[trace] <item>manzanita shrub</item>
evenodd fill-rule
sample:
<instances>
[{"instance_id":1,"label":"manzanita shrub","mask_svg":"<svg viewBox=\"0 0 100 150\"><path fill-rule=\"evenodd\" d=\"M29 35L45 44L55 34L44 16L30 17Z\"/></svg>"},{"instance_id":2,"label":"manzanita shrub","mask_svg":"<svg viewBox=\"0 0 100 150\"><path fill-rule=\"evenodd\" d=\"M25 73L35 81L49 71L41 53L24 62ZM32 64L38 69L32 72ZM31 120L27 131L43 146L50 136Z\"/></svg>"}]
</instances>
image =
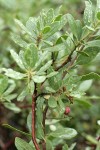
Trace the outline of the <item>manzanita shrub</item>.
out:
<instances>
[{"instance_id":1,"label":"manzanita shrub","mask_svg":"<svg viewBox=\"0 0 100 150\"><path fill-rule=\"evenodd\" d=\"M12 34L12 38L17 45L21 46L18 54L12 48L10 51L12 57L18 66L14 70L10 68L1 68L0 81L0 102L6 107L15 112L20 112L21 110L11 101L17 97L17 101L20 102L24 101L25 99L31 101L32 107L27 118L27 126L29 130L29 134L19 130L18 131L25 135L29 137L29 143L18 137L15 138L15 145L18 150L54 150L59 144L62 145L62 150L71 150L75 147L75 143L69 148L67 144L67 140L73 138L77 135L77 131L74 129L65 127L61 124L56 124L61 121L70 120L70 114L71 110L70 105L74 104L76 98L80 100L81 103L81 98L85 93L79 90L79 86L81 82L86 80L93 79L100 79L100 77L97 73L91 72L88 74L79 75L78 69L81 65L85 65L94 59L100 51L100 0L97 0L97 5L95 9L90 1L85 1L86 7L84 12L84 16L82 21L73 19L75 18L70 14L66 14L64 15L60 14L60 8L55 11L53 9L49 9L47 12L43 10L38 17L30 17L25 26L17 19L15 21L21 29L20 34L15 33ZM18 95L13 92L18 87L21 91ZM17 130L13 127L9 125L5 124L8 127Z\"/></svg>"}]
</instances>

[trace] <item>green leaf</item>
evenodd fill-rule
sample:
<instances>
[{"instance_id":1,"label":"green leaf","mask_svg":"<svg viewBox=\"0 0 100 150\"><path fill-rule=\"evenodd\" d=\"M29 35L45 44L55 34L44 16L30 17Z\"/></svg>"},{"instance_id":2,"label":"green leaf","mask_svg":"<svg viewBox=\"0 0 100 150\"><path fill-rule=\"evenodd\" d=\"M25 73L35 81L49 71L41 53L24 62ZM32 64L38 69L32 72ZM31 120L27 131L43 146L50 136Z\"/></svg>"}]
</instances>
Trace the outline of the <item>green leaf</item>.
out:
<instances>
[{"instance_id":1,"label":"green leaf","mask_svg":"<svg viewBox=\"0 0 100 150\"><path fill-rule=\"evenodd\" d=\"M36 129L37 127L36 134L38 139L43 139L44 137L43 124L42 126L43 118L43 107L45 99L41 97L38 97L36 104L37 108L36 113L37 118L36 116Z\"/></svg>"},{"instance_id":2,"label":"green leaf","mask_svg":"<svg viewBox=\"0 0 100 150\"><path fill-rule=\"evenodd\" d=\"M92 40L94 41L90 41L86 43L86 48L89 47L96 47L100 48L100 40Z\"/></svg>"},{"instance_id":3,"label":"green leaf","mask_svg":"<svg viewBox=\"0 0 100 150\"><path fill-rule=\"evenodd\" d=\"M28 92L31 94L35 93L34 92L35 86L33 80L31 80L28 84Z\"/></svg>"},{"instance_id":4,"label":"green leaf","mask_svg":"<svg viewBox=\"0 0 100 150\"><path fill-rule=\"evenodd\" d=\"M97 19L100 20L100 12L97 12Z\"/></svg>"},{"instance_id":5,"label":"green leaf","mask_svg":"<svg viewBox=\"0 0 100 150\"><path fill-rule=\"evenodd\" d=\"M89 108L93 105L88 101L87 100L80 98L82 99L75 99L76 102L80 105L86 107L84 108Z\"/></svg>"},{"instance_id":6,"label":"green leaf","mask_svg":"<svg viewBox=\"0 0 100 150\"><path fill-rule=\"evenodd\" d=\"M51 42L52 41L42 40L45 44L49 46L53 46L53 43Z\"/></svg>"},{"instance_id":7,"label":"green leaf","mask_svg":"<svg viewBox=\"0 0 100 150\"><path fill-rule=\"evenodd\" d=\"M96 12L100 12L100 0L97 0L97 7Z\"/></svg>"},{"instance_id":8,"label":"green leaf","mask_svg":"<svg viewBox=\"0 0 100 150\"><path fill-rule=\"evenodd\" d=\"M30 44L32 45L28 45L30 46L25 50L24 57L27 64L30 68L33 68L38 60L38 52L37 48L34 44Z\"/></svg>"},{"instance_id":9,"label":"green leaf","mask_svg":"<svg viewBox=\"0 0 100 150\"><path fill-rule=\"evenodd\" d=\"M59 112L61 115L64 114L65 110L65 105L61 99L62 98L58 98L59 111Z\"/></svg>"},{"instance_id":10,"label":"green leaf","mask_svg":"<svg viewBox=\"0 0 100 150\"><path fill-rule=\"evenodd\" d=\"M35 148L33 148L30 144L18 137L16 137L15 140L15 145L18 150L35 150Z\"/></svg>"},{"instance_id":11,"label":"green leaf","mask_svg":"<svg viewBox=\"0 0 100 150\"><path fill-rule=\"evenodd\" d=\"M10 86L8 88L3 94L5 96L9 94L14 90L16 86L15 82L12 82Z\"/></svg>"},{"instance_id":12,"label":"green leaf","mask_svg":"<svg viewBox=\"0 0 100 150\"><path fill-rule=\"evenodd\" d=\"M0 94L2 94L6 89L8 85L8 78L5 76L1 74L0 75Z\"/></svg>"},{"instance_id":13,"label":"green leaf","mask_svg":"<svg viewBox=\"0 0 100 150\"><path fill-rule=\"evenodd\" d=\"M48 25L53 21L54 15L54 11L51 7L46 14L46 24Z\"/></svg>"},{"instance_id":14,"label":"green leaf","mask_svg":"<svg viewBox=\"0 0 100 150\"><path fill-rule=\"evenodd\" d=\"M25 70L25 68L22 61L19 56L14 50L10 50L10 52L13 58L17 64L21 69Z\"/></svg>"},{"instance_id":15,"label":"green leaf","mask_svg":"<svg viewBox=\"0 0 100 150\"><path fill-rule=\"evenodd\" d=\"M19 56L22 61L23 65L24 65L26 70L29 68L28 64L26 62L24 55L25 51L21 50L20 49Z\"/></svg>"},{"instance_id":16,"label":"green leaf","mask_svg":"<svg viewBox=\"0 0 100 150\"><path fill-rule=\"evenodd\" d=\"M68 145L66 143L62 148L62 150L69 150Z\"/></svg>"},{"instance_id":17,"label":"green leaf","mask_svg":"<svg viewBox=\"0 0 100 150\"><path fill-rule=\"evenodd\" d=\"M50 87L47 87L45 88L48 92L55 93L56 91Z\"/></svg>"},{"instance_id":18,"label":"green leaf","mask_svg":"<svg viewBox=\"0 0 100 150\"><path fill-rule=\"evenodd\" d=\"M83 82L82 81L79 87L79 90L82 91L86 92L88 90L90 90L88 89L92 86L93 80L88 80L90 79L86 80L82 80L82 77L81 79Z\"/></svg>"},{"instance_id":19,"label":"green leaf","mask_svg":"<svg viewBox=\"0 0 100 150\"><path fill-rule=\"evenodd\" d=\"M17 94L9 94L11 95L4 96L4 100L5 98L9 103L12 99L13 101L17 96Z\"/></svg>"},{"instance_id":20,"label":"green leaf","mask_svg":"<svg viewBox=\"0 0 100 150\"><path fill-rule=\"evenodd\" d=\"M77 36L78 40L80 40L82 35L82 25L80 20L76 20L77 32Z\"/></svg>"},{"instance_id":21,"label":"green leaf","mask_svg":"<svg viewBox=\"0 0 100 150\"><path fill-rule=\"evenodd\" d=\"M13 69L9 69L3 68L3 70L5 73L5 75L9 77L17 80L22 79L25 77L26 77L26 75L22 73L14 71Z\"/></svg>"},{"instance_id":22,"label":"green leaf","mask_svg":"<svg viewBox=\"0 0 100 150\"><path fill-rule=\"evenodd\" d=\"M51 141L47 139L46 142L46 150L53 150L53 145Z\"/></svg>"},{"instance_id":23,"label":"green leaf","mask_svg":"<svg viewBox=\"0 0 100 150\"><path fill-rule=\"evenodd\" d=\"M85 1L86 9L85 7L84 16L84 24L86 25L90 25L92 23L93 17L93 12L92 3L89 1Z\"/></svg>"},{"instance_id":24,"label":"green leaf","mask_svg":"<svg viewBox=\"0 0 100 150\"><path fill-rule=\"evenodd\" d=\"M27 28L19 21L21 20L15 19L15 23L23 30L28 34L32 36L31 32L29 32Z\"/></svg>"},{"instance_id":25,"label":"green leaf","mask_svg":"<svg viewBox=\"0 0 100 150\"><path fill-rule=\"evenodd\" d=\"M87 25L84 27L86 28L90 31L93 31L94 33L95 29L94 28Z\"/></svg>"},{"instance_id":26,"label":"green leaf","mask_svg":"<svg viewBox=\"0 0 100 150\"><path fill-rule=\"evenodd\" d=\"M44 35L44 39L51 37L53 35L58 31L59 31L60 27L60 22L59 21L55 21L57 22L53 22L51 25L51 29L49 33L48 31L48 33Z\"/></svg>"},{"instance_id":27,"label":"green leaf","mask_svg":"<svg viewBox=\"0 0 100 150\"><path fill-rule=\"evenodd\" d=\"M98 143L98 142L93 136L89 135L85 135L85 138L91 143L97 145Z\"/></svg>"},{"instance_id":28,"label":"green leaf","mask_svg":"<svg viewBox=\"0 0 100 150\"><path fill-rule=\"evenodd\" d=\"M43 107L45 99L42 97L38 97L36 104L37 108L36 112L38 124L39 122L42 123L43 117Z\"/></svg>"},{"instance_id":29,"label":"green leaf","mask_svg":"<svg viewBox=\"0 0 100 150\"><path fill-rule=\"evenodd\" d=\"M71 31L76 38L77 36L77 27L78 23L76 26L76 22L71 14L67 14L67 17L68 21Z\"/></svg>"},{"instance_id":30,"label":"green leaf","mask_svg":"<svg viewBox=\"0 0 100 150\"><path fill-rule=\"evenodd\" d=\"M74 149L76 145L76 143L73 143L69 148L68 150L74 150Z\"/></svg>"},{"instance_id":31,"label":"green leaf","mask_svg":"<svg viewBox=\"0 0 100 150\"><path fill-rule=\"evenodd\" d=\"M3 103L6 108L11 110L15 112L15 113L19 113L21 110L21 109L17 107L14 103L5 102Z\"/></svg>"},{"instance_id":32,"label":"green leaf","mask_svg":"<svg viewBox=\"0 0 100 150\"><path fill-rule=\"evenodd\" d=\"M57 107L57 102L53 96L51 96L48 101L48 105L50 108L54 108Z\"/></svg>"},{"instance_id":33,"label":"green leaf","mask_svg":"<svg viewBox=\"0 0 100 150\"><path fill-rule=\"evenodd\" d=\"M100 140L97 145L96 150L100 150Z\"/></svg>"},{"instance_id":34,"label":"green leaf","mask_svg":"<svg viewBox=\"0 0 100 150\"><path fill-rule=\"evenodd\" d=\"M41 65L43 61L45 61L48 57L50 53L51 52L46 51L40 54L42 55L40 56L38 61L35 66L35 68L36 68Z\"/></svg>"},{"instance_id":35,"label":"green leaf","mask_svg":"<svg viewBox=\"0 0 100 150\"><path fill-rule=\"evenodd\" d=\"M82 54L79 55L77 60L77 64L82 65L84 65L90 63L97 55L100 51L98 47L87 47L86 50L85 48L83 52L88 53L86 54L90 56L88 58L87 60L87 56L83 56Z\"/></svg>"},{"instance_id":36,"label":"green leaf","mask_svg":"<svg viewBox=\"0 0 100 150\"><path fill-rule=\"evenodd\" d=\"M51 29L50 26L46 26L43 30L42 33L44 34L48 33Z\"/></svg>"},{"instance_id":37,"label":"green leaf","mask_svg":"<svg viewBox=\"0 0 100 150\"><path fill-rule=\"evenodd\" d=\"M63 128L61 129L57 129L57 130L50 133L49 136L51 136L57 138L63 139L68 140L66 139L71 139L77 135L77 133L75 129L69 128Z\"/></svg>"},{"instance_id":38,"label":"green leaf","mask_svg":"<svg viewBox=\"0 0 100 150\"><path fill-rule=\"evenodd\" d=\"M10 129L14 131L20 132L22 134L27 136L31 136L31 134L24 132L8 124L2 124L2 126L3 126Z\"/></svg>"},{"instance_id":39,"label":"green leaf","mask_svg":"<svg viewBox=\"0 0 100 150\"><path fill-rule=\"evenodd\" d=\"M30 133L32 133L32 112L30 112L27 117L27 126Z\"/></svg>"},{"instance_id":40,"label":"green leaf","mask_svg":"<svg viewBox=\"0 0 100 150\"><path fill-rule=\"evenodd\" d=\"M58 74L59 73L55 71L53 72L52 72L45 77L50 78Z\"/></svg>"},{"instance_id":41,"label":"green leaf","mask_svg":"<svg viewBox=\"0 0 100 150\"><path fill-rule=\"evenodd\" d=\"M45 81L46 77L47 76L40 76L36 75L38 76L33 76L32 79L35 83L41 83Z\"/></svg>"},{"instance_id":42,"label":"green leaf","mask_svg":"<svg viewBox=\"0 0 100 150\"><path fill-rule=\"evenodd\" d=\"M37 73L37 75L41 75L41 73L46 71L51 65L52 64L52 60L49 61L42 67L40 69Z\"/></svg>"},{"instance_id":43,"label":"green leaf","mask_svg":"<svg viewBox=\"0 0 100 150\"><path fill-rule=\"evenodd\" d=\"M37 24L37 19L34 17L35 18L31 17L30 17L26 23L26 27L28 30L32 35L33 38L34 36L33 40L34 42L34 38L36 38L38 33Z\"/></svg>"},{"instance_id":44,"label":"green leaf","mask_svg":"<svg viewBox=\"0 0 100 150\"><path fill-rule=\"evenodd\" d=\"M25 48L25 46L26 48L28 44L23 40L21 38L19 35L12 34L11 37L13 41L21 47Z\"/></svg>"},{"instance_id":45,"label":"green leaf","mask_svg":"<svg viewBox=\"0 0 100 150\"><path fill-rule=\"evenodd\" d=\"M82 51L78 51L76 52L84 56L89 57L89 56L86 52Z\"/></svg>"},{"instance_id":46,"label":"green leaf","mask_svg":"<svg viewBox=\"0 0 100 150\"><path fill-rule=\"evenodd\" d=\"M62 16L62 14L60 14L57 16L56 17L54 20L55 21L60 21Z\"/></svg>"},{"instance_id":47,"label":"green leaf","mask_svg":"<svg viewBox=\"0 0 100 150\"><path fill-rule=\"evenodd\" d=\"M24 90L23 88L23 90L17 98L17 101L23 101L26 96L28 95L28 91L26 87Z\"/></svg>"},{"instance_id":48,"label":"green leaf","mask_svg":"<svg viewBox=\"0 0 100 150\"><path fill-rule=\"evenodd\" d=\"M94 72L91 72L91 73L83 75L81 79L82 81L87 80L93 79L98 80L100 80L100 75Z\"/></svg>"}]
</instances>

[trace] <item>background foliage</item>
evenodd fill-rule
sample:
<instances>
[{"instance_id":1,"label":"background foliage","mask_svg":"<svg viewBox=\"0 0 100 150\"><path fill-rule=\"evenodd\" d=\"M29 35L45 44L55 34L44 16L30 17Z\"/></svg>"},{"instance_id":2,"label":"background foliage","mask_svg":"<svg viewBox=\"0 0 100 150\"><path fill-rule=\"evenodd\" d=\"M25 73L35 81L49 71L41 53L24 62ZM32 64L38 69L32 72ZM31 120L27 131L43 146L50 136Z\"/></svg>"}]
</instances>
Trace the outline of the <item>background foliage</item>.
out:
<instances>
[{"instance_id":1,"label":"background foliage","mask_svg":"<svg viewBox=\"0 0 100 150\"><path fill-rule=\"evenodd\" d=\"M59 5L63 5L61 10L63 14L67 13L67 12L72 14L75 18L77 18L81 19L83 15L84 6L84 1L80 0L69 0L71 1L61 0L58 1L54 0L43 0L39 1L33 0L0 0L0 67L6 67L17 68L16 64L15 63L11 57L9 52L12 48L18 51L19 51L19 46L16 45L13 41L11 37L12 32L21 34L20 33L20 29L15 25L14 18L16 18L20 20L24 23L27 21L30 16L38 16L39 12L43 9L53 8L57 9ZM86 81L82 81L84 82L80 85L80 89L82 89L85 93L86 91L86 96L81 100L83 100L80 104L77 99L74 104L74 105L69 106L71 107L71 111L70 116L64 123L60 122L65 128L67 127L71 127L76 129L78 133L77 137L74 139L66 142L70 145L75 142L77 143L75 148L76 150L81 149L89 149L94 148L95 144L96 144L96 140L100 135L100 124L98 120L100 119L100 81L96 80L88 80ZM22 109L22 112L18 113L18 109L17 107L15 112L16 113L14 113L8 109L6 109L1 103L0 106L0 124L6 123L11 125L21 130L26 131L28 130L25 124L26 122L27 116L30 108L26 109L26 105L30 106L31 102L29 103L27 101L21 102L23 103L16 102L16 95L12 95L14 100L13 101L18 107ZM12 131L3 127L0 127L0 147L2 150L5 146L7 150L8 149L11 150L17 149L14 147L14 137L17 136L24 138L26 138L16 131ZM91 72L92 71L97 73L100 74L100 55L98 55L92 62L87 65L84 66L79 68L78 73L80 75ZM15 90L14 87L13 89L15 93L20 93L19 88ZM52 131L54 126L50 126L50 127ZM18 87L23 83L19 82ZM88 102L86 103L84 102L84 98ZM94 7L95 5L95 1L93 1ZM12 85L12 81L8 84ZM28 140L28 137L27 139L24 140Z\"/></svg>"}]
</instances>

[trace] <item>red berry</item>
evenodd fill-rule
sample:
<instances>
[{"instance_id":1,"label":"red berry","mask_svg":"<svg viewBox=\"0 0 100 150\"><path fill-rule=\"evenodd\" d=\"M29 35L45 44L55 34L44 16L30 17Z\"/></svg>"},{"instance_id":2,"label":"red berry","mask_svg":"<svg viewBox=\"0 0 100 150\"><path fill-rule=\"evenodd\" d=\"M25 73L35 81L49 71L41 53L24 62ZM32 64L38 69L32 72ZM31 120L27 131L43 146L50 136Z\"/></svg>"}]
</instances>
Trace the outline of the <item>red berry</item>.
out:
<instances>
[{"instance_id":1,"label":"red berry","mask_svg":"<svg viewBox=\"0 0 100 150\"><path fill-rule=\"evenodd\" d=\"M70 111L70 107L66 107L65 109L65 113L63 114L68 115L69 114L71 110Z\"/></svg>"}]
</instances>

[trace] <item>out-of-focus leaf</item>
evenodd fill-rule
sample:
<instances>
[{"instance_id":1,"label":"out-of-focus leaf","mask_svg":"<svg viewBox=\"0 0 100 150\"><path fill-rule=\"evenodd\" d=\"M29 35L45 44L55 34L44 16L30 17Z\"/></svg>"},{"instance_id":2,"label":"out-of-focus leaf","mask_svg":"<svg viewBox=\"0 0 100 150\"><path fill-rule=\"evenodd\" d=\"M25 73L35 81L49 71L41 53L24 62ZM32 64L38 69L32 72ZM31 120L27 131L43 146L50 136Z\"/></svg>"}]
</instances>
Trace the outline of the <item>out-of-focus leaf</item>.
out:
<instances>
[{"instance_id":1,"label":"out-of-focus leaf","mask_svg":"<svg viewBox=\"0 0 100 150\"><path fill-rule=\"evenodd\" d=\"M86 79L88 80L84 81L86 80L82 80L83 82L82 81L79 87L79 90L81 91L85 91L84 92L88 90L89 90L89 89L91 86L93 82L93 80Z\"/></svg>"},{"instance_id":2,"label":"out-of-focus leaf","mask_svg":"<svg viewBox=\"0 0 100 150\"><path fill-rule=\"evenodd\" d=\"M62 148L62 150L69 150L68 145L66 143Z\"/></svg>"},{"instance_id":3,"label":"out-of-focus leaf","mask_svg":"<svg viewBox=\"0 0 100 150\"><path fill-rule=\"evenodd\" d=\"M51 141L47 139L46 142L46 150L54 150L53 146Z\"/></svg>"},{"instance_id":4,"label":"out-of-focus leaf","mask_svg":"<svg viewBox=\"0 0 100 150\"><path fill-rule=\"evenodd\" d=\"M78 104L83 106L87 108L89 108L93 105L87 100L85 100L81 98L82 99L75 99L75 100Z\"/></svg>"},{"instance_id":5,"label":"out-of-focus leaf","mask_svg":"<svg viewBox=\"0 0 100 150\"><path fill-rule=\"evenodd\" d=\"M30 144L18 137L16 137L15 140L15 145L18 150L35 150L35 148L33 148Z\"/></svg>"},{"instance_id":6,"label":"out-of-focus leaf","mask_svg":"<svg viewBox=\"0 0 100 150\"><path fill-rule=\"evenodd\" d=\"M4 106L9 109L15 112L15 113L19 113L21 110L21 109L17 107L14 103L4 102Z\"/></svg>"},{"instance_id":7,"label":"out-of-focus leaf","mask_svg":"<svg viewBox=\"0 0 100 150\"><path fill-rule=\"evenodd\" d=\"M5 96L9 94L14 90L16 86L15 82L11 80L11 84L3 94ZM10 81L10 80L9 79L9 81Z\"/></svg>"},{"instance_id":8,"label":"out-of-focus leaf","mask_svg":"<svg viewBox=\"0 0 100 150\"><path fill-rule=\"evenodd\" d=\"M0 75L0 94L2 94L7 87L8 85L8 78L5 76L1 74Z\"/></svg>"},{"instance_id":9,"label":"out-of-focus leaf","mask_svg":"<svg viewBox=\"0 0 100 150\"><path fill-rule=\"evenodd\" d=\"M76 145L76 143L73 143L69 148L68 150L74 150L74 149Z\"/></svg>"},{"instance_id":10,"label":"out-of-focus leaf","mask_svg":"<svg viewBox=\"0 0 100 150\"><path fill-rule=\"evenodd\" d=\"M4 97L5 99L9 102L17 97L17 94L15 93L13 94L11 94Z\"/></svg>"},{"instance_id":11,"label":"out-of-focus leaf","mask_svg":"<svg viewBox=\"0 0 100 150\"><path fill-rule=\"evenodd\" d=\"M17 98L18 101L23 101L26 96L27 96L28 92L27 88L23 89L23 90L19 95ZM34 87L33 89L34 92ZM34 82L33 85L34 86Z\"/></svg>"},{"instance_id":12,"label":"out-of-focus leaf","mask_svg":"<svg viewBox=\"0 0 100 150\"><path fill-rule=\"evenodd\" d=\"M53 96L51 96L48 101L48 105L50 108L54 108L57 107L57 102Z\"/></svg>"},{"instance_id":13,"label":"out-of-focus leaf","mask_svg":"<svg viewBox=\"0 0 100 150\"><path fill-rule=\"evenodd\" d=\"M3 124L1 125L12 130L19 132L24 135L29 136L31 136L31 134L24 132L8 124Z\"/></svg>"}]
</instances>

